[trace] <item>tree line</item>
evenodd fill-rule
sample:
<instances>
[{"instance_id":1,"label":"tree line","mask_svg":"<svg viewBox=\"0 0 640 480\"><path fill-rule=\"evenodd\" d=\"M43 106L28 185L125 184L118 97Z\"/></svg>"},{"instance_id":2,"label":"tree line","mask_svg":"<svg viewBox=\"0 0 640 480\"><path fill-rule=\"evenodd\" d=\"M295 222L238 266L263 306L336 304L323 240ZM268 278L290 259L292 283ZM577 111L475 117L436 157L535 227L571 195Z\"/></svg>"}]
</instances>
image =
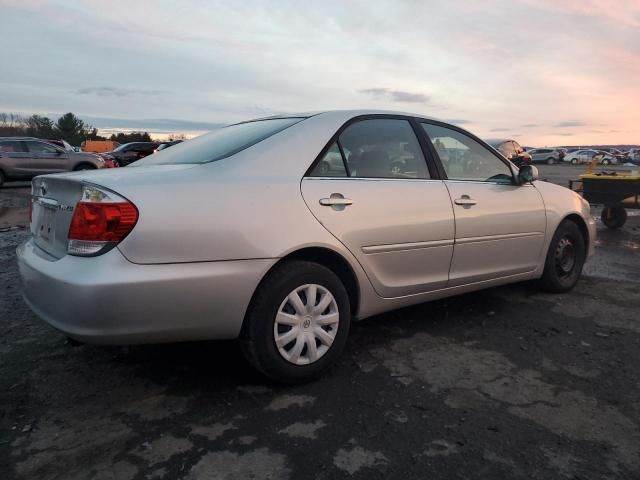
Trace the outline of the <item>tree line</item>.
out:
<instances>
[{"instance_id":1,"label":"tree line","mask_svg":"<svg viewBox=\"0 0 640 480\"><path fill-rule=\"evenodd\" d=\"M84 140L111 140L122 144L130 142L143 141L153 141L147 132L135 132L113 134L109 137L98 135L98 129L86 123L71 112L63 114L55 121L45 116L33 115L26 117L17 114L0 112L0 137L19 136L24 136L48 139L62 139L75 146L79 146Z\"/></svg>"}]
</instances>

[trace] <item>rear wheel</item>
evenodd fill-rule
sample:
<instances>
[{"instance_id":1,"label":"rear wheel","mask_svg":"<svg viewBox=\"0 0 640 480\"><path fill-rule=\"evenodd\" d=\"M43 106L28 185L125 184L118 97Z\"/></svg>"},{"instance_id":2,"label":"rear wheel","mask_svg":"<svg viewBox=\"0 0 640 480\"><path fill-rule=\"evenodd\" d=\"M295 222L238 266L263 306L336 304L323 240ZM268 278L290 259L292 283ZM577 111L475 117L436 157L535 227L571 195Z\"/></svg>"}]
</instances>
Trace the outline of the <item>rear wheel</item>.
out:
<instances>
[{"instance_id":1,"label":"rear wheel","mask_svg":"<svg viewBox=\"0 0 640 480\"><path fill-rule=\"evenodd\" d=\"M626 223L627 217L627 213L624 207L606 207L602 209L601 218L602 221L608 228L613 229L617 229L622 227Z\"/></svg>"},{"instance_id":2,"label":"rear wheel","mask_svg":"<svg viewBox=\"0 0 640 480\"><path fill-rule=\"evenodd\" d=\"M578 164L578 160L577 158L573 158L572 160L571 158L571 163L572 165L576 165Z\"/></svg>"},{"instance_id":3,"label":"rear wheel","mask_svg":"<svg viewBox=\"0 0 640 480\"><path fill-rule=\"evenodd\" d=\"M586 256L586 243L582 233L577 224L569 220L564 220L558 227L551 241L546 258L544 271L541 280L541 287L548 291L556 293L567 292L575 286L581 274Z\"/></svg>"},{"instance_id":4,"label":"rear wheel","mask_svg":"<svg viewBox=\"0 0 640 480\"><path fill-rule=\"evenodd\" d=\"M335 363L345 346L350 324L350 306L347 291L338 277L330 270L319 264L303 261L290 261L275 268L260 284L245 319L240 339L243 352L248 361L262 373L276 381L292 384L307 382L317 378Z\"/></svg>"},{"instance_id":5,"label":"rear wheel","mask_svg":"<svg viewBox=\"0 0 640 480\"><path fill-rule=\"evenodd\" d=\"M611 162L607 159L603 159L601 163L603 164L601 165L609 165L610 163Z\"/></svg>"},{"instance_id":6,"label":"rear wheel","mask_svg":"<svg viewBox=\"0 0 640 480\"><path fill-rule=\"evenodd\" d=\"M555 159L553 157L549 157L546 161L547 164L549 165L553 165L555 163Z\"/></svg>"}]
</instances>

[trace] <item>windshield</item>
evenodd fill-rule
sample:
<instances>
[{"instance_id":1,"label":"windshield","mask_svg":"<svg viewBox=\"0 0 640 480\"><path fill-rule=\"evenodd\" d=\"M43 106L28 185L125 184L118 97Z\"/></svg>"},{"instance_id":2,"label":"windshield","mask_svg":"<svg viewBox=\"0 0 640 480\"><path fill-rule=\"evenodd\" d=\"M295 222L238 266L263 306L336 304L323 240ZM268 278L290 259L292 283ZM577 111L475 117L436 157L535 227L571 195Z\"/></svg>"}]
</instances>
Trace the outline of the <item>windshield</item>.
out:
<instances>
[{"instance_id":1,"label":"windshield","mask_svg":"<svg viewBox=\"0 0 640 480\"><path fill-rule=\"evenodd\" d=\"M124 144L120 145L112 151L117 152L124 150L123 149L129 145L129 143Z\"/></svg>"},{"instance_id":2,"label":"windshield","mask_svg":"<svg viewBox=\"0 0 640 480\"><path fill-rule=\"evenodd\" d=\"M178 144L160 151L155 155L147 157L137 162L131 166L190 163L206 163L216 161L233 155L251 146L256 144L304 119L297 116L297 118L284 118L254 121L232 125L218 129L189 141Z\"/></svg>"}]
</instances>

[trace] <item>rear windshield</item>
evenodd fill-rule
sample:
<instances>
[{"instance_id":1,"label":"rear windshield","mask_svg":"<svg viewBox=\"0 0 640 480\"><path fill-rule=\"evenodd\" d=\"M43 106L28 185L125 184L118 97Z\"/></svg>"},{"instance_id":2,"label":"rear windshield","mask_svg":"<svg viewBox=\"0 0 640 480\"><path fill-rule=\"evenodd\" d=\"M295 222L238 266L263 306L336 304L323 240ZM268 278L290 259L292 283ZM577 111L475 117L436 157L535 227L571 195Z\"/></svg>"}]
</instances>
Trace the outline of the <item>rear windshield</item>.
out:
<instances>
[{"instance_id":1,"label":"rear windshield","mask_svg":"<svg viewBox=\"0 0 640 480\"><path fill-rule=\"evenodd\" d=\"M191 163L195 164L213 162L233 155L281 131L304 119L297 117L295 118L283 118L255 121L226 126L191 140L186 141L163 150L136 162L130 166Z\"/></svg>"}]
</instances>

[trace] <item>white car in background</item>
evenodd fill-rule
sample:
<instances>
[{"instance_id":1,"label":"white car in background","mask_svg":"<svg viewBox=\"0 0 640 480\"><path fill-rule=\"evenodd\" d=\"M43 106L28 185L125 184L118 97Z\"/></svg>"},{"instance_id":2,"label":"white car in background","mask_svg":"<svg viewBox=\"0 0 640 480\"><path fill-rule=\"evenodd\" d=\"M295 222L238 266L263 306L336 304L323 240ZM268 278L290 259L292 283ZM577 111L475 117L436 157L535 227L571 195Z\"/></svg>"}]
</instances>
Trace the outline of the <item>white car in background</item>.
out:
<instances>
[{"instance_id":1,"label":"white car in background","mask_svg":"<svg viewBox=\"0 0 640 480\"><path fill-rule=\"evenodd\" d=\"M599 163L603 165L616 164L618 163L617 159L613 156L605 152L589 149L583 149L567 154L564 158L563 162L568 162L574 165L579 164L588 163L592 161L595 157L599 157Z\"/></svg>"}]
</instances>

